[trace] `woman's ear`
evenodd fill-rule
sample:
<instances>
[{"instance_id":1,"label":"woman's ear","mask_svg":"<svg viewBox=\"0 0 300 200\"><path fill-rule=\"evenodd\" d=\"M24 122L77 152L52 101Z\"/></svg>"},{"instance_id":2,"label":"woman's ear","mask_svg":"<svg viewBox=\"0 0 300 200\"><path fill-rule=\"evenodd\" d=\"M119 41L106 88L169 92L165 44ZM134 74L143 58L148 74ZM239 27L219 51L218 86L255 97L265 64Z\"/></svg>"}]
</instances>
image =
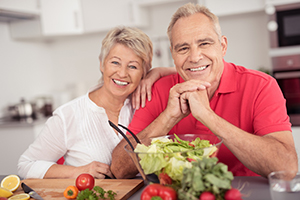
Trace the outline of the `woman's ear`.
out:
<instances>
[{"instance_id":1,"label":"woman's ear","mask_svg":"<svg viewBox=\"0 0 300 200\"><path fill-rule=\"evenodd\" d=\"M100 62L100 72L101 70L102 74L104 69L102 68L104 68L101 61Z\"/></svg>"}]
</instances>

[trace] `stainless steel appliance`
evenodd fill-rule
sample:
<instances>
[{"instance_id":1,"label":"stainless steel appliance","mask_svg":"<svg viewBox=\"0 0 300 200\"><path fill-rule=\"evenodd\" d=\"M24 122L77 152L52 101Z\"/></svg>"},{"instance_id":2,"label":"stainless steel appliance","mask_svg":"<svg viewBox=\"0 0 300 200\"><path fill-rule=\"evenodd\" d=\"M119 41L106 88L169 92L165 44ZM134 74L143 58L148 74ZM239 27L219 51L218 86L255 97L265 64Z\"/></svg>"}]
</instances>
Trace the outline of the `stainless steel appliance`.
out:
<instances>
[{"instance_id":1,"label":"stainless steel appliance","mask_svg":"<svg viewBox=\"0 0 300 200\"><path fill-rule=\"evenodd\" d=\"M270 40L271 48L285 47L289 46L300 45L300 1L299 3L295 3L279 5L274 5L276 6L270 5L267 9L266 7L266 11L269 15L269 19L268 28L270 32Z\"/></svg>"},{"instance_id":2,"label":"stainless steel appliance","mask_svg":"<svg viewBox=\"0 0 300 200\"><path fill-rule=\"evenodd\" d=\"M286 100L287 111L293 126L300 126L300 54L295 55L272 57L273 69L273 75L276 79L281 89Z\"/></svg>"}]
</instances>

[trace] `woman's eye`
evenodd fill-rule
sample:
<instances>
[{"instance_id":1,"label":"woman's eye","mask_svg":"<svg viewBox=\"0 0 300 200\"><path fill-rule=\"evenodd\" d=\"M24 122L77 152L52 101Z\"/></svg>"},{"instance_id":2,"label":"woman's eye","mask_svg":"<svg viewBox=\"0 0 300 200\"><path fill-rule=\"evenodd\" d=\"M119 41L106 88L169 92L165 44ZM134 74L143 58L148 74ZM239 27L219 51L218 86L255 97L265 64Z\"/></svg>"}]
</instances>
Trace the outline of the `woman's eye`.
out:
<instances>
[{"instance_id":1,"label":"woman's eye","mask_svg":"<svg viewBox=\"0 0 300 200\"><path fill-rule=\"evenodd\" d=\"M116 61L112 61L111 63L117 65L120 63Z\"/></svg>"},{"instance_id":2,"label":"woman's eye","mask_svg":"<svg viewBox=\"0 0 300 200\"><path fill-rule=\"evenodd\" d=\"M129 65L129 68L132 69L137 69L137 67L133 65Z\"/></svg>"}]
</instances>

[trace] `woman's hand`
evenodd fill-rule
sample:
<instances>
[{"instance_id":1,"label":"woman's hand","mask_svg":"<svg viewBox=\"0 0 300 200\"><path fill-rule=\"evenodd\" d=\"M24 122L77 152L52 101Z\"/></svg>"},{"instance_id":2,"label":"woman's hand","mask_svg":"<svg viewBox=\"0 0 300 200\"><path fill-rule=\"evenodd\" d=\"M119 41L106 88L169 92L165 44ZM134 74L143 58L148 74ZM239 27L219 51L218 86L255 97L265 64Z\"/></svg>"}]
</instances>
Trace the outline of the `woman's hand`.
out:
<instances>
[{"instance_id":1,"label":"woman's hand","mask_svg":"<svg viewBox=\"0 0 300 200\"><path fill-rule=\"evenodd\" d=\"M153 84L159 79L164 76L170 75L176 73L176 69L173 67L156 67L149 71L145 78L141 80L140 84L139 85L133 93L132 96L132 105L134 109L139 109L141 105L142 109L144 106L145 108L146 100L151 101L151 92Z\"/></svg>"},{"instance_id":2,"label":"woman's hand","mask_svg":"<svg viewBox=\"0 0 300 200\"><path fill-rule=\"evenodd\" d=\"M110 170L110 166L106 164L96 161L94 161L84 166L78 167L77 166L76 172L77 176L83 173L88 173L95 177L96 178L100 179L104 179L106 174L108 176L111 178L115 178L114 177Z\"/></svg>"}]
</instances>

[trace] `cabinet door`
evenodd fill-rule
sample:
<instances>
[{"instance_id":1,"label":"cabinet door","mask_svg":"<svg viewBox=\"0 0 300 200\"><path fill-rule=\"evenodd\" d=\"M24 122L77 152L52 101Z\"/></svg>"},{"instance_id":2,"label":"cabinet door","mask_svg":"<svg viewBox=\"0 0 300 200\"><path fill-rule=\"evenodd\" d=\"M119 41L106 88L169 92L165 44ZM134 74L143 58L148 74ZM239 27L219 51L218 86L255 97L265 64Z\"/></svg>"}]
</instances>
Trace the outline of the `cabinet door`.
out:
<instances>
[{"instance_id":1,"label":"cabinet door","mask_svg":"<svg viewBox=\"0 0 300 200\"><path fill-rule=\"evenodd\" d=\"M80 0L41 0L41 23L43 35L50 36L59 35L74 34L78 34L83 32L82 14Z\"/></svg>"},{"instance_id":2,"label":"cabinet door","mask_svg":"<svg viewBox=\"0 0 300 200\"><path fill-rule=\"evenodd\" d=\"M263 0L250 0L252 1L246 0L198 0L198 2L203 3L204 1L205 6L207 6L212 12L218 16L223 16L227 15L240 14L250 12L261 11L264 9L265 3Z\"/></svg>"},{"instance_id":3,"label":"cabinet door","mask_svg":"<svg viewBox=\"0 0 300 200\"><path fill-rule=\"evenodd\" d=\"M10 10L18 12L18 11L21 12L37 14L39 13L39 0L1 0L0 3L0 7L1 9Z\"/></svg>"},{"instance_id":4,"label":"cabinet door","mask_svg":"<svg viewBox=\"0 0 300 200\"><path fill-rule=\"evenodd\" d=\"M81 0L82 12L83 21L84 25L84 31L89 32L106 31L116 26L123 25L133 25L132 5L131 0Z\"/></svg>"}]
</instances>

